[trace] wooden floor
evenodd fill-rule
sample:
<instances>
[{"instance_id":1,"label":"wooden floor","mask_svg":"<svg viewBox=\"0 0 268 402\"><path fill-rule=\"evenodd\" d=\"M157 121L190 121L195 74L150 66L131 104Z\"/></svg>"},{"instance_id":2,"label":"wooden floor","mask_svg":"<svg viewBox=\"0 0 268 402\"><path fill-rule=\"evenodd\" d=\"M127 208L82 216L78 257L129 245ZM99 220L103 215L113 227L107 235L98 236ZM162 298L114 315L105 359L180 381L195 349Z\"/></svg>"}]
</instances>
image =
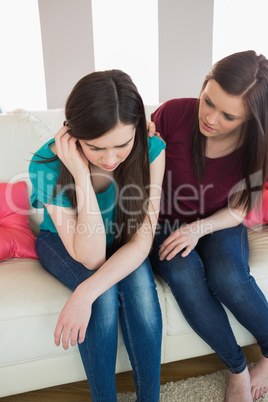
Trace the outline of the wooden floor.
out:
<instances>
[{"instance_id":1,"label":"wooden floor","mask_svg":"<svg viewBox=\"0 0 268 402\"><path fill-rule=\"evenodd\" d=\"M54 387L17 395L1 398L1 402L74 402L91 402L90 393L87 381L84 381L75 383ZM196 358L164 364L161 367L161 384L173 381L184 379L195 376L208 374L226 368L216 355L214 354ZM121 373L116 375L117 387L119 393L136 391L135 390L131 372ZM257 345L253 345L243 348L248 363L257 361L259 356L259 349Z\"/></svg>"}]
</instances>

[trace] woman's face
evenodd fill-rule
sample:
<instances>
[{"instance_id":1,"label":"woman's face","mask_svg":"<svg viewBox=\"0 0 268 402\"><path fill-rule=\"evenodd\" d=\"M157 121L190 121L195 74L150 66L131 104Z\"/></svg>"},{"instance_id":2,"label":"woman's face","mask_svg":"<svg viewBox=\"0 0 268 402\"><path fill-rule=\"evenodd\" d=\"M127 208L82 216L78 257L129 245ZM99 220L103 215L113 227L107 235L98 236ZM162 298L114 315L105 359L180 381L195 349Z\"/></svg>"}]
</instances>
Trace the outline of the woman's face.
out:
<instances>
[{"instance_id":1,"label":"woman's face","mask_svg":"<svg viewBox=\"0 0 268 402\"><path fill-rule=\"evenodd\" d=\"M199 111L198 115L199 119L199 126L201 133L207 137L218 137L222 139L231 135L235 135L239 136L242 125L246 120L246 112L244 106L243 101L241 96L234 96L225 92L215 80L211 79L208 82L200 97Z\"/></svg>"},{"instance_id":2,"label":"woman's face","mask_svg":"<svg viewBox=\"0 0 268 402\"><path fill-rule=\"evenodd\" d=\"M109 172L114 171L129 155L133 147L135 136L135 127L132 125L126 125L118 122L118 125L113 129L99 138L92 140L79 140L79 142L85 155L90 163L102 170Z\"/></svg>"}]
</instances>

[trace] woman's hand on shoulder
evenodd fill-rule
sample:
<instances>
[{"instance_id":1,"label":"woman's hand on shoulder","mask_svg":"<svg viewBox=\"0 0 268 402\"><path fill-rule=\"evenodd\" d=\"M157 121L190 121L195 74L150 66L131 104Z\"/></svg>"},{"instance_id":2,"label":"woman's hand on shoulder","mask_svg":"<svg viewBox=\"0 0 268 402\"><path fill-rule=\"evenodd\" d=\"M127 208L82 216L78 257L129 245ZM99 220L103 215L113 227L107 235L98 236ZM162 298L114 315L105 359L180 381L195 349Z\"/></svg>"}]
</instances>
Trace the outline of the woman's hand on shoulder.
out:
<instances>
[{"instance_id":1,"label":"woman's hand on shoulder","mask_svg":"<svg viewBox=\"0 0 268 402\"><path fill-rule=\"evenodd\" d=\"M156 127L154 122L150 122L146 121L147 126L148 136L152 138L154 135L161 139L165 144L166 144L166 143L160 135L160 133L156 132Z\"/></svg>"},{"instance_id":2,"label":"woman's hand on shoulder","mask_svg":"<svg viewBox=\"0 0 268 402\"><path fill-rule=\"evenodd\" d=\"M184 257L188 256L195 247L202 236L199 226L198 222L194 222L190 224L183 225L179 228L173 231L171 235L160 245L159 256L160 260L170 260L176 255L181 252L181 256Z\"/></svg>"},{"instance_id":3,"label":"woman's hand on shoulder","mask_svg":"<svg viewBox=\"0 0 268 402\"><path fill-rule=\"evenodd\" d=\"M82 284L78 286L72 295L71 295L60 314L55 330L54 335L54 342L58 347L62 342L62 347L67 350L69 346L69 341L71 346L75 345L77 341L80 343L84 342L87 327L91 316L92 303L89 299L87 287Z\"/></svg>"},{"instance_id":4,"label":"woman's hand on shoulder","mask_svg":"<svg viewBox=\"0 0 268 402\"><path fill-rule=\"evenodd\" d=\"M59 158L74 177L77 175L81 175L82 172L88 172L88 161L82 150L80 145L77 139L71 136L68 132L68 126L62 126L55 136L55 141L57 154Z\"/></svg>"}]
</instances>

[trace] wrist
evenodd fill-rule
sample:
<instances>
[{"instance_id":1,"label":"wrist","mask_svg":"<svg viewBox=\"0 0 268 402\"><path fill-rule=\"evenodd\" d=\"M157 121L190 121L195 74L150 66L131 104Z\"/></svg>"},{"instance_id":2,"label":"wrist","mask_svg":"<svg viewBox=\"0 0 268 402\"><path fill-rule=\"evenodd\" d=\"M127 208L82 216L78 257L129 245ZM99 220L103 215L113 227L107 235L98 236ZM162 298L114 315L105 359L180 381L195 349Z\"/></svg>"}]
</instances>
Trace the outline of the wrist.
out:
<instances>
[{"instance_id":1,"label":"wrist","mask_svg":"<svg viewBox=\"0 0 268 402\"><path fill-rule=\"evenodd\" d=\"M76 184L81 184L90 182L91 184L91 177L89 169L85 169L78 171L73 177Z\"/></svg>"},{"instance_id":2,"label":"wrist","mask_svg":"<svg viewBox=\"0 0 268 402\"><path fill-rule=\"evenodd\" d=\"M98 297L96 290L91 286L91 278L88 278L79 285L78 286L76 289L76 291L83 293L88 303L92 304Z\"/></svg>"},{"instance_id":3,"label":"wrist","mask_svg":"<svg viewBox=\"0 0 268 402\"><path fill-rule=\"evenodd\" d=\"M213 232L212 224L207 221L206 219L203 219L193 222L193 224L195 228L195 230L199 237L200 238L208 234Z\"/></svg>"},{"instance_id":4,"label":"wrist","mask_svg":"<svg viewBox=\"0 0 268 402\"><path fill-rule=\"evenodd\" d=\"M89 192L92 188L93 189L91 178L89 170L88 172L85 172L81 173L75 177L74 178L75 185L76 187L76 191L82 190L83 194L89 194Z\"/></svg>"}]
</instances>

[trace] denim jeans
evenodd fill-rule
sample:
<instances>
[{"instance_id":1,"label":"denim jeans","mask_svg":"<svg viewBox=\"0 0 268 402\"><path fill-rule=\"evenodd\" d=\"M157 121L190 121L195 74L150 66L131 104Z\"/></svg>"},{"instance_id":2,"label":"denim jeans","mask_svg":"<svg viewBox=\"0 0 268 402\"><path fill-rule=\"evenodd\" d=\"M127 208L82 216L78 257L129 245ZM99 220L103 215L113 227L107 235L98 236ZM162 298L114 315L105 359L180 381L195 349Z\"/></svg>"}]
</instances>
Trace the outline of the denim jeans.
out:
<instances>
[{"instance_id":1,"label":"denim jeans","mask_svg":"<svg viewBox=\"0 0 268 402\"><path fill-rule=\"evenodd\" d=\"M232 373L240 373L246 368L246 361L241 348L237 343L228 320L223 304L231 311L236 318L256 339L264 356L268 358L268 305L265 297L250 274L248 259L249 253L247 231L243 223L236 227L215 232L207 235L200 239L195 249L186 257L181 257L180 252L171 260L160 261L158 255L159 246L169 235L172 231L169 225L163 223L155 237L153 248L150 257L153 268L169 285L186 319L198 335L211 346Z\"/></svg>"},{"instance_id":2,"label":"denim jeans","mask_svg":"<svg viewBox=\"0 0 268 402\"><path fill-rule=\"evenodd\" d=\"M84 343L78 345L90 388L92 400L96 402L112 402L117 401L117 395L115 377L115 371L118 337L118 321L120 316L122 332L127 351L132 365L137 397L137 401L159 402L162 325L161 312L150 262L148 257L135 271L97 298L92 307L92 313L87 330ZM58 234L47 231L40 231L36 245L38 255L43 266L53 275L69 288L74 291L78 285L95 273L73 259L66 250Z\"/></svg>"}]
</instances>

